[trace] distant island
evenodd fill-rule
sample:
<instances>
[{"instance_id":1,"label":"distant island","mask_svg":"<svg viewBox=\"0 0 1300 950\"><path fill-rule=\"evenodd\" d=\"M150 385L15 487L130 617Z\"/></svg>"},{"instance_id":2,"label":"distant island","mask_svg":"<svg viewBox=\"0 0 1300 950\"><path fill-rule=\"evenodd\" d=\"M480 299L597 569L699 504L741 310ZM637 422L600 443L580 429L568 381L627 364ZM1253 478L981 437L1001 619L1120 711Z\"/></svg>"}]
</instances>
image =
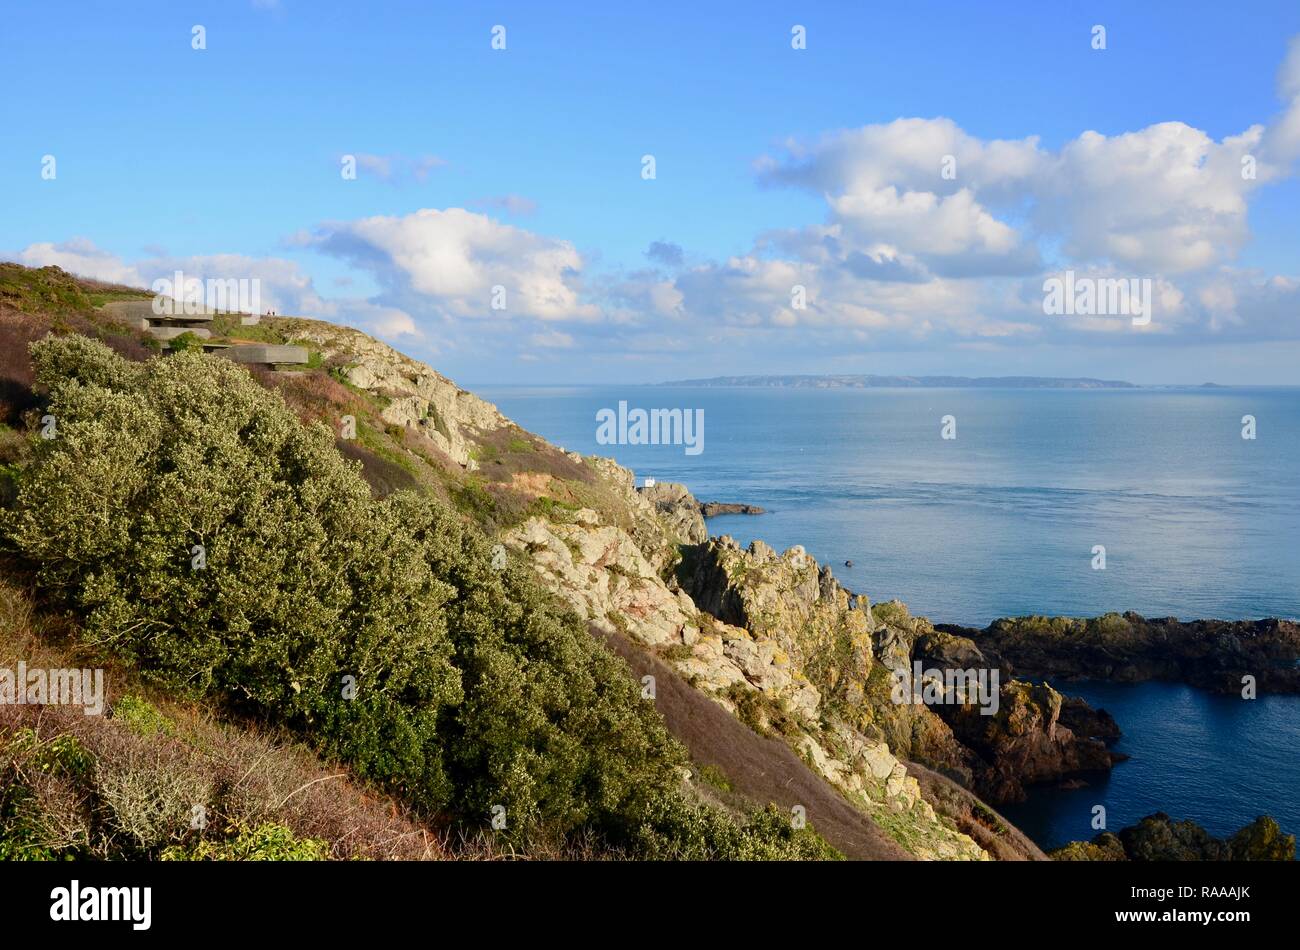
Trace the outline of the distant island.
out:
<instances>
[{"instance_id":1,"label":"distant island","mask_svg":"<svg viewBox=\"0 0 1300 950\"><path fill-rule=\"evenodd\" d=\"M973 388L1072 389L1135 389L1137 385L1123 381L1088 378L1067 378L1020 376L990 377L869 375L773 375L727 376L673 381L657 384L667 386L834 388Z\"/></svg>"}]
</instances>

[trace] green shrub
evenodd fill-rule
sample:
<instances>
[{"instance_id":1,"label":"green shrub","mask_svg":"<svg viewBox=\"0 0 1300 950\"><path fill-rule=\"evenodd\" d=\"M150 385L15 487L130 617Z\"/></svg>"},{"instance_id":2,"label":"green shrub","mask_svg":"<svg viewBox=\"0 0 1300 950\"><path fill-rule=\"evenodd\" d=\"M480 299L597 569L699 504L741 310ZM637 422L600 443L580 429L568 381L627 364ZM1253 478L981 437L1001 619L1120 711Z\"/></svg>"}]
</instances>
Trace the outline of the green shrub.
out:
<instances>
[{"instance_id":1,"label":"green shrub","mask_svg":"<svg viewBox=\"0 0 1300 950\"><path fill-rule=\"evenodd\" d=\"M441 605L454 591L434 577L388 507L373 502L355 467L339 457L328 428L302 426L277 395L262 389L237 364L191 352L134 366L86 339L69 337L41 341L31 347L38 380L51 389L50 412L58 421L58 437L37 444L32 466L20 477L17 504L3 525L10 541L39 568L41 583L79 612L86 637L128 659L168 688L193 694L215 692L312 735L323 749L353 762L362 774L411 790L413 800L436 807L448 797L436 727L440 707L461 698ZM345 699L344 687L355 680L356 700Z\"/></svg>"},{"instance_id":2,"label":"green shrub","mask_svg":"<svg viewBox=\"0 0 1300 950\"><path fill-rule=\"evenodd\" d=\"M733 790L731 783L725 772L717 766L710 764L706 764L697 769L698 778L707 784L721 791L729 793Z\"/></svg>"},{"instance_id":3,"label":"green shrub","mask_svg":"<svg viewBox=\"0 0 1300 950\"><path fill-rule=\"evenodd\" d=\"M203 352L203 340L191 331L185 331L167 342L171 353L190 352Z\"/></svg>"},{"instance_id":4,"label":"green shrub","mask_svg":"<svg viewBox=\"0 0 1300 950\"><path fill-rule=\"evenodd\" d=\"M299 838L288 828L275 822L266 822L254 828L238 827L232 836L222 839L202 839L191 845L174 845L163 850L159 859L166 861L303 861L326 860L330 857L329 847L324 841L308 838Z\"/></svg>"},{"instance_id":5,"label":"green shrub","mask_svg":"<svg viewBox=\"0 0 1300 950\"><path fill-rule=\"evenodd\" d=\"M88 837L83 806L85 788L93 781L96 759L75 736L64 734L43 741L32 728L23 728L15 731L0 748L0 860L56 860L83 857Z\"/></svg>"},{"instance_id":6,"label":"green shrub","mask_svg":"<svg viewBox=\"0 0 1300 950\"><path fill-rule=\"evenodd\" d=\"M147 701L134 695L124 695L112 707L112 718L121 722L134 733L143 737L148 737L160 734L171 734L172 726L170 720Z\"/></svg>"},{"instance_id":7,"label":"green shrub","mask_svg":"<svg viewBox=\"0 0 1300 950\"><path fill-rule=\"evenodd\" d=\"M680 796L670 796L652 802L641 825L636 829L634 838L637 852L649 858L659 860L837 860L843 857L810 827L795 828L790 818L771 805L750 814L743 824L714 808L682 800Z\"/></svg>"},{"instance_id":8,"label":"green shrub","mask_svg":"<svg viewBox=\"0 0 1300 950\"><path fill-rule=\"evenodd\" d=\"M30 789L24 786L10 784L0 792L0 861L43 861L60 860L63 851L49 842L50 835L43 826L43 817L39 804Z\"/></svg>"}]
</instances>

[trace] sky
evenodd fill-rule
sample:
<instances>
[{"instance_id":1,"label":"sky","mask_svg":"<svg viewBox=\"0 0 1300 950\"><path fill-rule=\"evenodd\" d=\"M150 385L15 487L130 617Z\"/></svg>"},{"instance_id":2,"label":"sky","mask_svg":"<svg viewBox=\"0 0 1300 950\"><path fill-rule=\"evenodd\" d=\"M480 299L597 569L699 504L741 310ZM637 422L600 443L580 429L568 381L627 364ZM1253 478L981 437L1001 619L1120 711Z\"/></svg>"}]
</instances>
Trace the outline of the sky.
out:
<instances>
[{"instance_id":1,"label":"sky","mask_svg":"<svg viewBox=\"0 0 1300 950\"><path fill-rule=\"evenodd\" d=\"M151 288L161 276L258 280L263 308L358 326L467 385L644 382L753 372L1096 376L1145 383L1300 383L1300 4L1293 0L1086 2L597 2L367 3L297 0L0 2L0 52L9 91L0 100L0 258ZM1070 273L1071 285L1133 288L1053 313L1047 288Z\"/></svg>"}]
</instances>

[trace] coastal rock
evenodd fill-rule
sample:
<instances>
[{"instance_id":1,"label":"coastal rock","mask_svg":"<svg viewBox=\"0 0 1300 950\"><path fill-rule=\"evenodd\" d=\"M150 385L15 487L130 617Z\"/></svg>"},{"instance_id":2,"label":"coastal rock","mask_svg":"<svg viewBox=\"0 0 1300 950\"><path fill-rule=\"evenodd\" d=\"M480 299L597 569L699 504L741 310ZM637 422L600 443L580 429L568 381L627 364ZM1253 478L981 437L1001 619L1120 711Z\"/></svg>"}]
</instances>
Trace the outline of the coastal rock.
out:
<instances>
[{"instance_id":1,"label":"coastal rock","mask_svg":"<svg viewBox=\"0 0 1300 950\"><path fill-rule=\"evenodd\" d=\"M700 510L700 505L684 485L668 482L658 482L638 490L642 498L651 504L659 515L685 543L698 544L707 539L708 531Z\"/></svg>"},{"instance_id":2,"label":"coastal rock","mask_svg":"<svg viewBox=\"0 0 1300 950\"><path fill-rule=\"evenodd\" d=\"M924 631L916 637L913 646L913 656L927 665L943 669L977 669L989 667L988 661L975 643L968 638L932 629Z\"/></svg>"},{"instance_id":3,"label":"coastal rock","mask_svg":"<svg viewBox=\"0 0 1300 950\"><path fill-rule=\"evenodd\" d=\"M1049 854L1055 860L1086 861L1293 861L1295 857L1295 836L1282 833L1276 821L1268 816L1261 816L1225 840L1214 837L1192 820L1175 820L1163 813L1158 812L1116 833L1102 833L1089 842L1075 841Z\"/></svg>"},{"instance_id":4,"label":"coastal rock","mask_svg":"<svg viewBox=\"0 0 1300 950\"><path fill-rule=\"evenodd\" d=\"M1024 801L1028 785L1059 782L1070 777L1108 771L1116 760L1101 740L1077 735L1059 720L1065 701L1061 694L1047 685L1013 681L1001 686L997 713L987 715L975 704L947 704L935 706L935 711L948 723L957 739L979 757L974 767L974 786L981 796L995 803Z\"/></svg>"},{"instance_id":5,"label":"coastal rock","mask_svg":"<svg viewBox=\"0 0 1300 950\"><path fill-rule=\"evenodd\" d=\"M648 646L681 644L699 637L689 602L668 589L632 539L618 527L598 525L594 511L580 510L569 524L559 524L537 516L500 536L505 548L527 555L548 586L562 596L580 617L607 631L621 629Z\"/></svg>"},{"instance_id":6,"label":"coastal rock","mask_svg":"<svg viewBox=\"0 0 1300 950\"><path fill-rule=\"evenodd\" d=\"M505 547L528 558L542 580L599 630L623 634L673 665L687 680L760 733L784 740L817 772L891 832L916 856L928 859L986 860L989 855L970 838L944 821L921 793L920 786L879 734L869 737L838 716L817 683L858 681L859 692L872 663L867 610L849 611L847 593L799 547L778 556L761 543L741 555L766 573L762 583L756 575L734 617L764 607L763 621L748 627L730 623L701 609L686 591L669 585L622 527L590 524L593 512L577 512L564 523L537 516L501 536ZM833 636L853 653L838 661L815 645L823 638ZM815 660L818 682L811 680L805 664ZM729 537L722 546L728 552L740 550ZM685 547L687 561L703 546Z\"/></svg>"},{"instance_id":7,"label":"coastal rock","mask_svg":"<svg viewBox=\"0 0 1300 950\"><path fill-rule=\"evenodd\" d=\"M1136 682L1155 679L1184 682L1216 693L1240 693L1244 677L1252 676L1259 692L1300 693L1300 625L1286 620L1230 621L1206 620L1181 622L1173 618L1148 619L1131 612L1088 619L1037 616L999 619L983 630L941 625L939 629L972 639L993 662L999 663L1007 674L1034 678L1103 679L1115 682Z\"/></svg>"},{"instance_id":8,"label":"coastal rock","mask_svg":"<svg viewBox=\"0 0 1300 950\"><path fill-rule=\"evenodd\" d=\"M1129 859L1122 842L1115 834L1103 832L1090 841L1074 841L1049 853L1051 859L1063 861L1125 861Z\"/></svg>"},{"instance_id":9,"label":"coastal rock","mask_svg":"<svg viewBox=\"0 0 1300 950\"><path fill-rule=\"evenodd\" d=\"M758 515L766 513L762 507L754 505L735 503L705 502L699 505L700 512L705 519L721 515L733 514Z\"/></svg>"},{"instance_id":10,"label":"coastal rock","mask_svg":"<svg viewBox=\"0 0 1300 950\"><path fill-rule=\"evenodd\" d=\"M1083 698L1064 696L1059 717L1059 722L1070 729L1076 736L1100 740L1109 745L1121 737L1121 731L1117 722L1105 709L1094 709Z\"/></svg>"},{"instance_id":11,"label":"coastal rock","mask_svg":"<svg viewBox=\"0 0 1300 950\"><path fill-rule=\"evenodd\" d=\"M814 672L810 676L828 695L842 697L854 692L860 697L872 664L871 607L850 608L851 594L839 586L829 568L820 566L798 545L780 555L758 540L745 551L728 535L685 550L678 574L683 587L700 609L729 624L749 630L756 638L775 641L798 668Z\"/></svg>"}]
</instances>

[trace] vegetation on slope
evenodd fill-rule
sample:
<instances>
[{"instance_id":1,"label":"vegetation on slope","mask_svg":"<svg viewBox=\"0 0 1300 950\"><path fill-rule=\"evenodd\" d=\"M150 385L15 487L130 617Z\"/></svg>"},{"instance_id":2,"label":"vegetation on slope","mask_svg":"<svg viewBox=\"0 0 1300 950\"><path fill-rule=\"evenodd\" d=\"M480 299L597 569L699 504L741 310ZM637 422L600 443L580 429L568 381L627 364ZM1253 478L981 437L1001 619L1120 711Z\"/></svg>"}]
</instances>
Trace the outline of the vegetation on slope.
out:
<instances>
[{"instance_id":1,"label":"vegetation on slope","mask_svg":"<svg viewBox=\"0 0 1300 950\"><path fill-rule=\"evenodd\" d=\"M427 815L447 815L468 827L482 827L495 812L506 817L501 837L518 842L590 834L628 853L669 857L788 857L828 855L820 839L767 812L739 821L686 795L680 783L685 756L617 660L599 648L574 617L557 613L523 569L495 570L484 535L428 496L402 490L376 501L325 425L303 425L280 397L258 386L241 367L193 352L134 364L89 339L71 336L42 340L32 346L37 383L49 391L45 412L57 419L57 438L36 440L32 460L16 472L15 501L2 522L5 542L22 558L52 602L76 615L89 645L127 661L176 695L219 698L232 709L286 725L331 757L391 789Z\"/></svg>"},{"instance_id":2,"label":"vegetation on slope","mask_svg":"<svg viewBox=\"0 0 1300 950\"><path fill-rule=\"evenodd\" d=\"M27 313L84 314L108 302L117 300L146 299L152 296L148 291L109 283L74 277L55 265L36 269L9 262L0 262L0 304Z\"/></svg>"},{"instance_id":3,"label":"vegetation on slope","mask_svg":"<svg viewBox=\"0 0 1300 950\"><path fill-rule=\"evenodd\" d=\"M0 704L0 859L199 857L219 853L246 859L287 857L311 848L313 858L425 859L450 856L449 842L422 826L396 800L360 786L345 770L329 767L285 733L246 720L222 720L208 704L179 701L146 684L124 666L109 663L105 676L107 715L86 716L78 706ZM78 669L105 662L80 645L67 621L40 612L29 596L8 582L0 581L0 668L13 671L19 662L45 669Z\"/></svg>"}]
</instances>

